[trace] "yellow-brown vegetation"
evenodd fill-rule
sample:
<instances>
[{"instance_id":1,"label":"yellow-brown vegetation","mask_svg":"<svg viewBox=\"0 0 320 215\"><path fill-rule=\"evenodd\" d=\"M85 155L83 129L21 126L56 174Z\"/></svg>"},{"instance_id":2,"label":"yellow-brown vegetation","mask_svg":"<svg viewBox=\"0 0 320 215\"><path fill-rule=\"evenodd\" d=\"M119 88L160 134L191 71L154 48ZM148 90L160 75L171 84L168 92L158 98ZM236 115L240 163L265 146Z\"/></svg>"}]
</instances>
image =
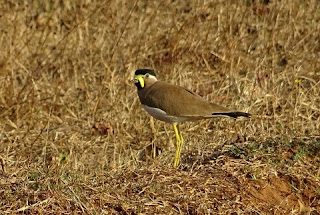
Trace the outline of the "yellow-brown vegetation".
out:
<instances>
[{"instance_id":1,"label":"yellow-brown vegetation","mask_svg":"<svg viewBox=\"0 0 320 215\"><path fill-rule=\"evenodd\" d=\"M320 6L320 1L281 0L173 1L122 0L112 1L73 0L69 1L23 1L5 0L0 3L0 214L30 214L204 214L320 214ZM151 68L156 70L158 79L183 86L214 102L253 114L251 119L234 120L221 118L181 124L185 140L180 169L172 168L175 138L171 126L154 120L141 109L134 85L130 81L136 68Z\"/></svg>"}]
</instances>

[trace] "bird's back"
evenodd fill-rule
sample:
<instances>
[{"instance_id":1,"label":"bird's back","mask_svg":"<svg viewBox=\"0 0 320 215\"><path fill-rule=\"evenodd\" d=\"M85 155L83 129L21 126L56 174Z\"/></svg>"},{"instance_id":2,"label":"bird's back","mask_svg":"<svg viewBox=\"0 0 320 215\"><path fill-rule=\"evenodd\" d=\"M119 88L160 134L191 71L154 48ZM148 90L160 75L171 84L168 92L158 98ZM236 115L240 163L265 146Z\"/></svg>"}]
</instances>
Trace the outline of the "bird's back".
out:
<instances>
[{"instance_id":1,"label":"bird's back","mask_svg":"<svg viewBox=\"0 0 320 215\"><path fill-rule=\"evenodd\" d=\"M149 87L138 91L139 97L142 103L150 107L158 108L164 111L168 114L174 116L178 116L199 118L203 118L212 117L214 113L220 113L230 112L230 110L221 106L207 101L198 95L180 86L169 84L161 81L157 81L156 83Z\"/></svg>"}]
</instances>

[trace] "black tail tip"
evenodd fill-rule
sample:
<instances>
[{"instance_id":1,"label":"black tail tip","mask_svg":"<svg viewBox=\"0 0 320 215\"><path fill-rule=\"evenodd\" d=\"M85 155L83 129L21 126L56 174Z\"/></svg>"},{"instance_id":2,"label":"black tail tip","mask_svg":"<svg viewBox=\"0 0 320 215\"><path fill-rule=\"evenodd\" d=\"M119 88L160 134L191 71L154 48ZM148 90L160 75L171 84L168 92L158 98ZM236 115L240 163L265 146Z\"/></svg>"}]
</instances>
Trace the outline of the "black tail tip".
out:
<instances>
[{"instance_id":1,"label":"black tail tip","mask_svg":"<svg viewBox=\"0 0 320 215\"><path fill-rule=\"evenodd\" d=\"M242 112L228 112L224 113L213 113L212 115L228 116L233 118L244 117L250 118L252 115L250 113Z\"/></svg>"}]
</instances>

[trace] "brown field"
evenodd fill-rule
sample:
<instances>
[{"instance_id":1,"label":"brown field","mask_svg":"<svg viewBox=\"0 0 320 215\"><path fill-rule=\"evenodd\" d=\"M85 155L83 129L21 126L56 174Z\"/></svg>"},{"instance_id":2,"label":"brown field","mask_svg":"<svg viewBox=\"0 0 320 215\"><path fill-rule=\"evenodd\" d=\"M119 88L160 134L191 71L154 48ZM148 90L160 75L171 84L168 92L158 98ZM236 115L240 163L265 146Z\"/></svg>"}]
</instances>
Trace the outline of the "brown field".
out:
<instances>
[{"instance_id":1,"label":"brown field","mask_svg":"<svg viewBox=\"0 0 320 215\"><path fill-rule=\"evenodd\" d=\"M2 0L0 7L0 214L258 214L320 214L320 1L282 0L166 1L110 1L76 0L24 1ZM185 142L182 153L182 165L177 169L173 168L175 136L171 125L154 120L141 108L134 84L130 81L136 68L151 68L156 70L159 79L186 87L207 99L225 106L252 113L253 118L234 120L224 117L181 124Z\"/></svg>"}]
</instances>

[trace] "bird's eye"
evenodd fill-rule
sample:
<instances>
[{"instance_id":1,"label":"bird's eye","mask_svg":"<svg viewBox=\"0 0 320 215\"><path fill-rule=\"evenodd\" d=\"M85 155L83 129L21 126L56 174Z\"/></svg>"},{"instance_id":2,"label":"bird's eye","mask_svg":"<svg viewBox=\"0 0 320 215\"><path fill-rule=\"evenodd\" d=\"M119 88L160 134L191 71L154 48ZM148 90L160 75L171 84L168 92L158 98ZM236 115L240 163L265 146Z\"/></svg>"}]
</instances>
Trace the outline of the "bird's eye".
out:
<instances>
[{"instance_id":1,"label":"bird's eye","mask_svg":"<svg viewBox=\"0 0 320 215\"><path fill-rule=\"evenodd\" d=\"M148 72L146 75L146 78L150 77L149 76Z\"/></svg>"}]
</instances>

